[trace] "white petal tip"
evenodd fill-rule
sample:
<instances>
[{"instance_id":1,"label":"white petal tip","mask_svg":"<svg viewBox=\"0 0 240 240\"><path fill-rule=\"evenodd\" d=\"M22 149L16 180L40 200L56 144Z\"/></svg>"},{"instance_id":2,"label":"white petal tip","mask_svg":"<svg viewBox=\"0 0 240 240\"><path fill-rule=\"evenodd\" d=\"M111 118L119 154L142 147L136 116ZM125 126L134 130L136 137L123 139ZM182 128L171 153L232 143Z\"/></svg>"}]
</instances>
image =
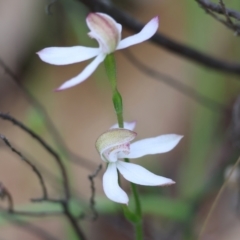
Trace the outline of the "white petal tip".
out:
<instances>
[{"instance_id":1,"label":"white petal tip","mask_svg":"<svg viewBox=\"0 0 240 240\"><path fill-rule=\"evenodd\" d=\"M179 137L179 141L185 136L182 135L178 135Z\"/></svg>"},{"instance_id":2,"label":"white petal tip","mask_svg":"<svg viewBox=\"0 0 240 240\"><path fill-rule=\"evenodd\" d=\"M37 52L36 53L41 60L43 60L42 57L42 55L44 50L44 49Z\"/></svg>"},{"instance_id":3,"label":"white petal tip","mask_svg":"<svg viewBox=\"0 0 240 240\"><path fill-rule=\"evenodd\" d=\"M154 17L154 18L150 20L148 24L150 25L148 26L152 28L154 33L156 32L159 26L159 17L158 16Z\"/></svg>"},{"instance_id":4,"label":"white petal tip","mask_svg":"<svg viewBox=\"0 0 240 240\"><path fill-rule=\"evenodd\" d=\"M35 53L40 57L41 59L42 57L42 55L46 53L47 53L47 48L45 48Z\"/></svg>"},{"instance_id":5,"label":"white petal tip","mask_svg":"<svg viewBox=\"0 0 240 240\"><path fill-rule=\"evenodd\" d=\"M178 135L179 139L181 139L185 136L182 135Z\"/></svg>"},{"instance_id":6,"label":"white petal tip","mask_svg":"<svg viewBox=\"0 0 240 240\"><path fill-rule=\"evenodd\" d=\"M59 92L63 90L65 90L60 88L62 87L60 87L53 90L55 92Z\"/></svg>"},{"instance_id":7,"label":"white petal tip","mask_svg":"<svg viewBox=\"0 0 240 240\"><path fill-rule=\"evenodd\" d=\"M159 16L157 16L152 19L158 23L159 23Z\"/></svg>"},{"instance_id":8,"label":"white petal tip","mask_svg":"<svg viewBox=\"0 0 240 240\"><path fill-rule=\"evenodd\" d=\"M175 184L176 182L170 179L169 180L169 181L161 185L158 186L169 186Z\"/></svg>"}]
</instances>

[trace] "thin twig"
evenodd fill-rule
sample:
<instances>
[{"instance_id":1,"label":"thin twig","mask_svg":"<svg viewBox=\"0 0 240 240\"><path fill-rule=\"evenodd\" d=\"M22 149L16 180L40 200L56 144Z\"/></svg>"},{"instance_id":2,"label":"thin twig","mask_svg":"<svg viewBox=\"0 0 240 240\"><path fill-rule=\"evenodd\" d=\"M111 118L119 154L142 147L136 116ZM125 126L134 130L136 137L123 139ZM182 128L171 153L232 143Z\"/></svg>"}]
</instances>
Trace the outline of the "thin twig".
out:
<instances>
[{"instance_id":1,"label":"thin twig","mask_svg":"<svg viewBox=\"0 0 240 240\"><path fill-rule=\"evenodd\" d=\"M67 173L63 164L62 161L59 156L42 138L27 127L22 123L11 116L7 114L0 113L0 118L11 122L27 133L40 143L50 154L54 156L59 167L61 171L63 180L65 195L65 200L57 200L57 201L46 198L45 200L48 201L52 201L56 203L60 203L62 207L63 211L63 215L65 215L71 225L76 233L80 240L86 240L86 238L79 224L78 223L78 219L72 215L69 204L70 194L70 189L68 183L68 178ZM0 138L2 138L7 145L16 153L18 153L19 156L24 156L21 154L19 155L19 152L10 145L8 141L6 141L6 138L1 135L0 134Z\"/></svg>"},{"instance_id":2,"label":"thin twig","mask_svg":"<svg viewBox=\"0 0 240 240\"><path fill-rule=\"evenodd\" d=\"M234 24L229 16L227 8L226 9L225 5L222 0L219 0L219 4L222 9L222 11L226 18L226 21L225 21L216 14L215 15L215 11L212 11L208 4L207 5L205 1L197 0L196 0L199 4L205 11L205 12L218 21L224 25L228 28L234 31L235 35L239 35L240 29L240 25L238 24Z\"/></svg>"},{"instance_id":3,"label":"thin twig","mask_svg":"<svg viewBox=\"0 0 240 240\"><path fill-rule=\"evenodd\" d=\"M67 173L61 158L60 157L57 152L38 135L37 134L22 123L13 117L8 114L5 114L0 112L0 118L2 118L4 120L12 122L13 124L17 126L21 129L27 133L33 138L37 141L38 141L40 145L42 145L45 150L53 156L56 161L57 165L58 165L62 175L64 188L65 194L65 198L68 199L70 198L70 192L68 178Z\"/></svg>"},{"instance_id":4,"label":"thin twig","mask_svg":"<svg viewBox=\"0 0 240 240\"><path fill-rule=\"evenodd\" d=\"M96 220L98 216L97 210L95 208L95 191L96 191L94 182L94 178L96 178L96 177L102 168L102 164L99 165L99 166L93 174L88 176L88 177L90 181L91 185L90 184L91 190L90 204L90 208L92 211L93 215L92 220Z\"/></svg>"},{"instance_id":5,"label":"thin twig","mask_svg":"<svg viewBox=\"0 0 240 240\"><path fill-rule=\"evenodd\" d=\"M234 24L230 17L229 17L227 9L223 1L224 0L219 0L219 4L220 4L224 12L224 14L226 18L226 22L229 28L231 28L234 32L235 30L235 35L239 35L240 29L240 25L238 24Z\"/></svg>"},{"instance_id":6,"label":"thin twig","mask_svg":"<svg viewBox=\"0 0 240 240\"><path fill-rule=\"evenodd\" d=\"M189 97L193 100L205 107L215 112L219 112L221 113L225 112L229 113L231 111L226 106L219 103L210 98L206 97L196 90L167 75L161 73L139 61L129 50L124 50L124 54L131 64L132 64L140 71L148 76L150 76L155 79L161 81L175 89L185 95Z\"/></svg>"},{"instance_id":7,"label":"thin twig","mask_svg":"<svg viewBox=\"0 0 240 240\"><path fill-rule=\"evenodd\" d=\"M78 219L74 217L71 213L71 211L68 204L65 202L63 202L62 205L64 213L64 214L69 222L73 228L76 234L79 238L81 240L86 240L86 238L79 224L78 223Z\"/></svg>"},{"instance_id":8,"label":"thin twig","mask_svg":"<svg viewBox=\"0 0 240 240\"><path fill-rule=\"evenodd\" d=\"M206 54L200 52L190 47L175 41L164 35L160 33L156 33L150 40L158 46L160 46L167 50L176 54L180 56L188 59L195 63L200 64L208 68L211 68L216 70L240 75L240 63L233 63L222 60L217 59ZM108 14L114 18L114 19L125 27L135 32L139 32L144 26L143 24L119 8L114 6L110 1L96 0L77 0L83 3L91 9L91 11L100 11Z\"/></svg>"},{"instance_id":9,"label":"thin twig","mask_svg":"<svg viewBox=\"0 0 240 240\"><path fill-rule=\"evenodd\" d=\"M228 12L224 3L223 0L219 0L219 4L220 4L223 10L225 16L229 24L234 25L231 19L228 14Z\"/></svg>"},{"instance_id":10,"label":"thin twig","mask_svg":"<svg viewBox=\"0 0 240 240\"><path fill-rule=\"evenodd\" d=\"M12 145L9 141L4 135L0 134L0 137L6 145L7 146L11 149L11 151L18 155L22 161L24 161L27 165L31 167L33 171L36 175L39 181L42 191L42 197L43 199L47 199L48 197L47 189L45 183L44 179L43 179L42 175L35 165L22 154L22 153L12 146Z\"/></svg>"},{"instance_id":11,"label":"thin twig","mask_svg":"<svg viewBox=\"0 0 240 240\"><path fill-rule=\"evenodd\" d=\"M225 7L225 11L220 4L214 3L208 0L196 0L199 4L203 5L210 10L219 14L221 14L225 15L227 12L227 15L236 19L240 21L240 12L237 11L232 9L226 8Z\"/></svg>"}]
</instances>

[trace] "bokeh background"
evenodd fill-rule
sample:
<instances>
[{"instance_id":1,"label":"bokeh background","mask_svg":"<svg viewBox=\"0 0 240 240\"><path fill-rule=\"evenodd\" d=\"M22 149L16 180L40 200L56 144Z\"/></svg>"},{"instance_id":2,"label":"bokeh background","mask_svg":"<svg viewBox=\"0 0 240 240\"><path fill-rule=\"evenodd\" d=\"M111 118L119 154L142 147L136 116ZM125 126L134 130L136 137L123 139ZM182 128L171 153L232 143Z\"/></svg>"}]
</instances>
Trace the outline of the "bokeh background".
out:
<instances>
[{"instance_id":1,"label":"bokeh background","mask_svg":"<svg viewBox=\"0 0 240 240\"><path fill-rule=\"evenodd\" d=\"M145 238L155 240L196 239L199 232L217 194L225 179L226 173L239 156L238 143L237 121L232 118L232 110L239 94L240 86L238 76L212 70L185 59L149 42L130 47L129 51L141 62L191 88L194 96L195 91L219 104L200 103L179 90L163 82L161 78L155 79L135 67L122 51L116 52L119 90L123 97L125 121L137 121L137 139L172 133L184 135L179 145L172 151L165 154L146 157L136 161L157 174L172 178L177 182L174 186L164 188L139 186L144 215ZM53 66L42 62L35 53L43 48L50 46L71 46L75 45L96 46L96 42L88 38L85 20L89 10L78 1L62 0L52 5L51 14L46 14L45 8L48 1L33 0L0 0L0 58L16 75L20 83L43 105L68 149L85 161L80 161L64 150L54 139L52 129L47 128L44 117L1 66L0 69L0 111L9 113L24 123L40 135L56 149L63 158L71 180L72 192L74 196L72 210L78 212L85 211L89 212L90 184L87 176L93 173L101 162L95 147L96 138L116 122L111 99L111 90L102 64L92 76L82 84L68 90L56 93L53 90L66 80L78 74L89 62L65 66ZM115 0L115 4L129 13L144 24L154 16L160 16L160 32L178 41L214 57L234 62L239 62L240 51L239 38L234 33L206 14L195 1L159 0L135 0L121 1ZM31 170L1 142L0 147L0 180L13 196L16 210L51 211L57 207L52 204L31 203L30 199L41 195L37 179ZM101 180L104 168L95 180L96 190L96 200L99 217L95 222L88 219L80 221L89 239L105 240L134 239L132 226L124 219L119 206L107 199L103 193ZM212 240L238 240L240 235L239 188L240 181L237 170L219 200L201 239ZM49 191L54 198L62 195L62 189L58 167L50 156L30 137L13 125L0 120L0 133L5 135L13 145L29 157L43 173L48 183ZM3 211L0 215L0 240L22 239L27 240L47 239L27 227L16 222L12 216ZM48 218L19 218L43 229L59 239L75 239L72 231L64 217L59 216ZM240 11L239 1L235 0L227 0L227 6ZM134 33L123 29L123 37ZM123 180L125 190L129 189L129 184ZM6 201L1 201L1 207L6 207Z\"/></svg>"}]
</instances>

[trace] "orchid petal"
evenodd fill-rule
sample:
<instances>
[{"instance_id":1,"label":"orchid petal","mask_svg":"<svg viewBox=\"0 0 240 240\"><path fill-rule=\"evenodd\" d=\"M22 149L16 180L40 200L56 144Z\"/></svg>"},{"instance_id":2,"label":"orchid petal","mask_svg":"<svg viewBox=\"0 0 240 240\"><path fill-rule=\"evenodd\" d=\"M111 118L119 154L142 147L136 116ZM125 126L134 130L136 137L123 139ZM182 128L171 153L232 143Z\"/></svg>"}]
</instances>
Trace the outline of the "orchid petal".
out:
<instances>
[{"instance_id":1,"label":"orchid petal","mask_svg":"<svg viewBox=\"0 0 240 240\"><path fill-rule=\"evenodd\" d=\"M75 77L67 81L59 87L56 91L60 91L74 86L81 83L87 79L96 69L100 63L104 60L106 55L104 54L100 54L78 75Z\"/></svg>"},{"instance_id":2,"label":"orchid petal","mask_svg":"<svg viewBox=\"0 0 240 240\"><path fill-rule=\"evenodd\" d=\"M131 121L133 122L124 122L124 129L127 129L133 131L135 129L136 125L136 121ZM117 124L114 124L110 129L120 128L119 127L118 122Z\"/></svg>"},{"instance_id":3,"label":"orchid petal","mask_svg":"<svg viewBox=\"0 0 240 240\"><path fill-rule=\"evenodd\" d=\"M79 46L74 46L72 47L52 47L46 48L38 52L37 53L42 61L46 62L50 64L59 65L65 65L84 61L92 58L96 56L100 53L100 48L95 48Z\"/></svg>"},{"instance_id":4,"label":"orchid petal","mask_svg":"<svg viewBox=\"0 0 240 240\"><path fill-rule=\"evenodd\" d=\"M121 156L121 157L134 158L138 158L147 155L163 153L167 152L173 149L179 142L183 136L174 134L165 134L167 135L162 135L157 137L144 139L135 142L130 145L130 152L129 154L125 156Z\"/></svg>"},{"instance_id":5,"label":"orchid petal","mask_svg":"<svg viewBox=\"0 0 240 240\"><path fill-rule=\"evenodd\" d=\"M155 34L158 28L158 17L156 17L154 18L148 22L140 32L134 35L128 37L120 41L117 47L117 50L126 48L133 45L140 43L149 39Z\"/></svg>"},{"instance_id":6,"label":"orchid petal","mask_svg":"<svg viewBox=\"0 0 240 240\"><path fill-rule=\"evenodd\" d=\"M148 186L168 185L176 183L170 179L156 175L152 173L146 169L138 165L131 163L124 162L122 161L118 161L117 164L117 168L126 180L127 180L133 183Z\"/></svg>"},{"instance_id":7,"label":"orchid petal","mask_svg":"<svg viewBox=\"0 0 240 240\"><path fill-rule=\"evenodd\" d=\"M127 194L119 187L118 181L118 177L116 165L115 163L111 163L110 165L109 163L106 171L103 176L103 188L106 195L110 200L120 203L124 204L128 204L129 199L128 198Z\"/></svg>"}]
</instances>

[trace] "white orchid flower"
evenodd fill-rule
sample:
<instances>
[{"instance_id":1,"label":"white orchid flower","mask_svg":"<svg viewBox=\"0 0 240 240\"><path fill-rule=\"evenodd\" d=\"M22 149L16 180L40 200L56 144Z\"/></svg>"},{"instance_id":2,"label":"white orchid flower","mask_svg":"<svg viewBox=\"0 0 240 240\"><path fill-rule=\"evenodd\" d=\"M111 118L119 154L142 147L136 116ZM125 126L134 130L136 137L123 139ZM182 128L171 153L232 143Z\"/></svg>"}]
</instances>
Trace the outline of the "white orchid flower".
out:
<instances>
[{"instance_id":1,"label":"white orchid flower","mask_svg":"<svg viewBox=\"0 0 240 240\"><path fill-rule=\"evenodd\" d=\"M90 37L96 39L99 44L99 48L86 47L82 46L64 47L49 47L42 50L37 53L42 61L52 64L57 65L65 65L80 62L96 57L80 74L73 78L67 81L56 90L58 91L66 89L74 86L81 83L85 80L95 71L98 66L105 58L109 54L117 50L126 48L133 45L140 43L149 39L154 35L158 28L158 16L149 21L139 33L126 38L121 40L122 25L117 23L115 20L106 14L100 13L91 13L87 16L86 21L87 25L90 30L88 34Z\"/></svg>"},{"instance_id":2,"label":"white orchid flower","mask_svg":"<svg viewBox=\"0 0 240 240\"><path fill-rule=\"evenodd\" d=\"M126 158L132 159L139 158L146 155L156 154L168 152L176 146L183 136L174 134L169 134L141 140L130 144L131 141L135 138L137 134L131 130L135 129L136 122L126 123L124 123L125 128L117 128L116 124L109 130L101 135L96 142L96 147L103 161L107 162L107 169L103 177L103 188L106 195L110 200L127 205L129 200L127 195L120 187L118 183L118 176L117 169L122 174L125 179L133 183L148 186L162 186L174 184L175 182L171 179L159 176L154 174L142 167L138 165L120 160Z\"/></svg>"}]
</instances>

